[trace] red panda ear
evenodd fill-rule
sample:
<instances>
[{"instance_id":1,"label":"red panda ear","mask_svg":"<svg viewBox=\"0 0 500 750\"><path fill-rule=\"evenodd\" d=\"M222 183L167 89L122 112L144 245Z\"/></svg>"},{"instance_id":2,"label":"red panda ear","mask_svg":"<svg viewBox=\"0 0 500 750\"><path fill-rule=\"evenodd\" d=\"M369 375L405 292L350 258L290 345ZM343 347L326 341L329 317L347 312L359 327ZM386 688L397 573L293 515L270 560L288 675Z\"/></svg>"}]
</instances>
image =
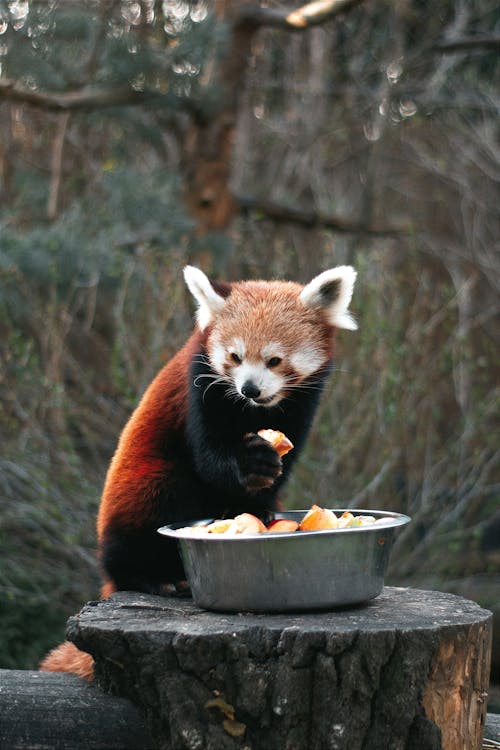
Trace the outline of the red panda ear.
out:
<instances>
[{"instance_id":1,"label":"red panda ear","mask_svg":"<svg viewBox=\"0 0 500 750\"><path fill-rule=\"evenodd\" d=\"M204 330L214 317L225 306L225 298L218 293L220 291L227 296L226 285L217 284L217 292L208 278L200 269L192 266L186 266L184 269L184 278L189 290L199 305L196 315L198 324L201 330Z\"/></svg>"},{"instance_id":2,"label":"red panda ear","mask_svg":"<svg viewBox=\"0 0 500 750\"><path fill-rule=\"evenodd\" d=\"M357 324L348 309L352 296L357 273L351 266L340 266L328 270L315 277L310 283L305 286L300 294L300 298L305 307L325 310L329 323L333 326L350 330L357 330Z\"/></svg>"}]
</instances>

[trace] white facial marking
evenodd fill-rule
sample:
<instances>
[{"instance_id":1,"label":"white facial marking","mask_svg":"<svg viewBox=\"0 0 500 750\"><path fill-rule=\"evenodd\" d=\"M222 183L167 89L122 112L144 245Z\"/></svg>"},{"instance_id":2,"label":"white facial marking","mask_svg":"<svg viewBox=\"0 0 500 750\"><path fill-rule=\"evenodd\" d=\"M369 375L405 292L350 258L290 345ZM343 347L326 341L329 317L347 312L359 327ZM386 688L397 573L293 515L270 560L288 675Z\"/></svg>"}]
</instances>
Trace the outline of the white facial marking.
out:
<instances>
[{"instance_id":1,"label":"white facial marking","mask_svg":"<svg viewBox=\"0 0 500 750\"><path fill-rule=\"evenodd\" d=\"M229 349L230 353L236 353L240 359L243 360L245 355L246 349L245 345L243 340L239 338L235 338L232 343L232 345Z\"/></svg>"},{"instance_id":2,"label":"white facial marking","mask_svg":"<svg viewBox=\"0 0 500 750\"><path fill-rule=\"evenodd\" d=\"M227 352L225 347L216 339L212 344L210 348L210 353L209 357L210 363L215 371L222 375L225 373L224 366L225 365Z\"/></svg>"},{"instance_id":3,"label":"white facial marking","mask_svg":"<svg viewBox=\"0 0 500 750\"><path fill-rule=\"evenodd\" d=\"M303 378L307 377L317 371L326 361L325 357L321 351L315 347L305 345L291 355L290 360L293 368Z\"/></svg>"},{"instance_id":4,"label":"white facial marking","mask_svg":"<svg viewBox=\"0 0 500 750\"><path fill-rule=\"evenodd\" d=\"M259 399L269 399L274 396L278 397L267 405L271 405L279 400L279 395L285 384L283 377L267 368L264 363L251 362L246 361L232 371L235 385L238 391L242 394L242 389L245 383L249 381L253 383L260 391Z\"/></svg>"},{"instance_id":5,"label":"white facial marking","mask_svg":"<svg viewBox=\"0 0 500 750\"><path fill-rule=\"evenodd\" d=\"M282 359L285 355L283 347L280 343L274 342L265 345L261 351L261 355L264 361L266 362L273 357L278 357Z\"/></svg>"}]
</instances>

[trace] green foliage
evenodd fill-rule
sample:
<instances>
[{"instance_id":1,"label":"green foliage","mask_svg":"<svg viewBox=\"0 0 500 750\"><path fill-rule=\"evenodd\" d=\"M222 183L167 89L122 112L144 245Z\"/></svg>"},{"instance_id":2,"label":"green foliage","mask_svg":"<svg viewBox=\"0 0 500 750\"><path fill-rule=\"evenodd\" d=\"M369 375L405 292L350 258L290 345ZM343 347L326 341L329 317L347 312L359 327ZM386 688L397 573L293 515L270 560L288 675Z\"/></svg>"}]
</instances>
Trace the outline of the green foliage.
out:
<instances>
[{"instance_id":1,"label":"green foliage","mask_svg":"<svg viewBox=\"0 0 500 750\"><path fill-rule=\"evenodd\" d=\"M20 7L4 2L0 12L0 19L8 24L3 43L4 75L28 83L30 87L58 91L91 84L108 87L132 84L135 89L198 99L203 94L209 107L215 92L199 85L210 54L221 55L227 41L224 25L216 24L212 15L195 8L180 8L164 17L160 9L148 15L147 35L143 33L144 22L137 4L122 2L109 8L105 5L86 0L79 3L54 2L48 3L30 2ZM168 99L169 106L175 105L175 96ZM104 23L105 37L101 37Z\"/></svg>"},{"instance_id":2,"label":"green foliage","mask_svg":"<svg viewBox=\"0 0 500 750\"><path fill-rule=\"evenodd\" d=\"M67 617L73 613L66 608L55 605L48 597L39 602L31 602L24 591L17 597L11 593L0 605L0 620L2 624L2 637L0 643L0 661L2 668L23 669L32 669L36 668L43 655L64 640L64 624ZM46 585L51 580L47 576Z\"/></svg>"},{"instance_id":3,"label":"green foliage","mask_svg":"<svg viewBox=\"0 0 500 750\"><path fill-rule=\"evenodd\" d=\"M10 455L5 446L0 461L0 489L2 496L2 513L0 521L0 580L2 633L0 640L0 662L3 666L33 668L45 650L53 646L58 637L62 636L64 620L81 605L93 589L97 593L97 572L95 559L91 552L94 545L92 515L96 511L98 495L95 476L91 477L88 466L84 474L82 464L66 440L50 442L35 435L25 435L24 451Z\"/></svg>"}]
</instances>

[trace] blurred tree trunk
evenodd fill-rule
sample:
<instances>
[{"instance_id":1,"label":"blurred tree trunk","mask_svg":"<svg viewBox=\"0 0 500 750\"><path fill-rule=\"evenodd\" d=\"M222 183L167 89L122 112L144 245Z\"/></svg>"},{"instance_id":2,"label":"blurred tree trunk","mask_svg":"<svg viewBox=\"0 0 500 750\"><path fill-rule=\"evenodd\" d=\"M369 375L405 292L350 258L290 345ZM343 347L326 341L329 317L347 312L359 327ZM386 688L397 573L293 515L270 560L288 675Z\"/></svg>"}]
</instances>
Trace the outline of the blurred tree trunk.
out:
<instances>
[{"instance_id":1,"label":"blurred tree trunk","mask_svg":"<svg viewBox=\"0 0 500 750\"><path fill-rule=\"evenodd\" d=\"M227 54L217 65L210 66L213 72L213 81L207 81L220 87L219 103L214 112L194 119L189 130L185 148L186 166L185 201L191 215L195 218L198 233L227 229L243 206L249 208L252 203L234 196L230 184L232 155L241 94L244 88L246 70L256 32L264 25L277 26L289 31L301 31L325 22L359 4L362 0L334 0L309 3L293 11L269 10L249 0L234 3L230 0L220 0L216 4L216 12L220 21L228 24L231 31ZM259 209L279 220L280 210L270 204L259 203ZM285 221L303 223L302 211L295 213L288 209ZM328 217L312 216L305 223L323 223L336 220Z\"/></svg>"},{"instance_id":2,"label":"blurred tree trunk","mask_svg":"<svg viewBox=\"0 0 500 750\"><path fill-rule=\"evenodd\" d=\"M315 212L296 211L265 201L255 201L252 196L235 197L231 189L231 165L241 94L244 90L245 76L256 33L263 27L273 27L288 32L302 32L323 24L361 4L364 0L317 0L298 7L271 8L249 0L216 0L214 7L218 21L229 29L227 50L220 60L214 57L207 66L208 74L203 82L205 88L216 85L218 94L210 106L200 107L194 102L179 97L178 101L190 119L187 130L180 138L185 181L183 195L188 211L195 220L197 234L226 230L241 210L257 210L279 221L305 226L324 226L344 232L392 233L394 228L372 227L363 221L349 221ZM124 105L139 105L153 102L151 94L126 85L102 89L77 88L73 91L54 93L29 89L9 79L0 82L0 97L63 113L53 142L50 190L46 214L50 220L56 218L61 179L62 157L68 111L81 109L88 110ZM96 69L99 50L114 6L111 2L99 16L100 27L86 69L89 81ZM313 62L319 70L320 47Z\"/></svg>"}]
</instances>

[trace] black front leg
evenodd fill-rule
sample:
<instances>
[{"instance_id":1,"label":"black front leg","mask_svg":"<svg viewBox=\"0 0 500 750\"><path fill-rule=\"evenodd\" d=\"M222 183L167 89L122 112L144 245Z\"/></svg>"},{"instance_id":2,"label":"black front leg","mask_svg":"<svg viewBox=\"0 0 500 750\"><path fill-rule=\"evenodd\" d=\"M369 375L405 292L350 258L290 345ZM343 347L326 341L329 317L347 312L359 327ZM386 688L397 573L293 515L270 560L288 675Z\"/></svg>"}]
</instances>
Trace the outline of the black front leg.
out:
<instances>
[{"instance_id":1,"label":"black front leg","mask_svg":"<svg viewBox=\"0 0 500 750\"><path fill-rule=\"evenodd\" d=\"M192 367L187 426L187 438L192 461L197 474L201 481L234 500L235 504L249 497L253 499L263 490L267 496L283 472L281 460L274 448L256 434L255 407L242 400L233 401L228 382L215 382L205 389L197 388L195 384L200 375L206 376L207 380L214 374L206 364L196 360Z\"/></svg>"},{"instance_id":2,"label":"black front leg","mask_svg":"<svg viewBox=\"0 0 500 750\"><path fill-rule=\"evenodd\" d=\"M277 452L267 440L254 433L248 433L244 436L242 448L237 458L240 482L247 492L251 494L271 488L282 473L282 462Z\"/></svg>"},{"instance_id":3,"label":"black front leg","mask_svg":"<svg viewBox=\"0 0 500 750\"><path fill-rule=\"evenodd\" d=\"M108 529L100 545L100 561L106 577L113 582L117 590L130 590L156 594L167 593L166 583L174 584L185 579L184 570L175 541L161 536L157 532L158 523L153 525L141 528L124 528L119 526Z\"/></svg>"},{"instance_id":4,"label":"black front leg","mask_svg":"<svg viewBox=\"0 0 500 750\"><path fill-rule=\"evenodd\" d=\"M253 495L259 491L271 488L282 473L282 464L279 455L269 442L254 433L246 433L232 439L223 439L221 435L210 435L199 426L190 437L190 442L196 471L203 482L237 499Z\"/></svg>"}]
</instances>

